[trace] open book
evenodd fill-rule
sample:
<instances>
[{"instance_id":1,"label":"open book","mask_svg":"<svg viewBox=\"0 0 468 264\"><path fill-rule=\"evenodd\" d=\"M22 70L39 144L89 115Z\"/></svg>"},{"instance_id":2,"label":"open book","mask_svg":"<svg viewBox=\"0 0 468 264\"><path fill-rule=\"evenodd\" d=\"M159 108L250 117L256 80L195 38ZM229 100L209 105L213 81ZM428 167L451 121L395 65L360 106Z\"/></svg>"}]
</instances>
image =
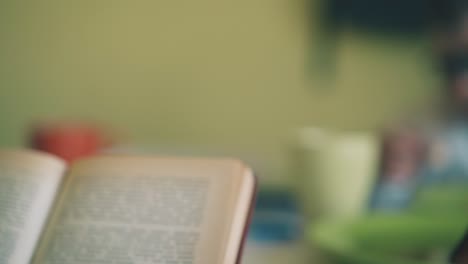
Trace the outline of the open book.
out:
<instances>
[{"instance_id":1,"label":"open book","mask_svg":"<svg viewBox=\"0 0 468 264\"><path fill-rule=\"evenodd\" d=\"M44 153L23 150L19 151L0 151L0 264L131 264L234 264L238 262L255 190L255 180L250 169L240 162L227 159L192 159L118 156L99 156L80 161L69 167L59 159Z\"/></svg>"}]
</instances>

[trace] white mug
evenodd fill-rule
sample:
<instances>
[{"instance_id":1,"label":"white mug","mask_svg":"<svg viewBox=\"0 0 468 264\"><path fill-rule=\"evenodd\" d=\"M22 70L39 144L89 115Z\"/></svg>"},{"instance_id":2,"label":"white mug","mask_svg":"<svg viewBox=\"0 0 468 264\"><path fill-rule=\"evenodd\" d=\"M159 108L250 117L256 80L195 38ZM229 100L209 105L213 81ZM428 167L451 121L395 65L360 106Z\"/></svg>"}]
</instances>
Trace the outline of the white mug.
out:
<instances>
[{"instance_id":1,"label":"white mug","mask_svg":"<svg viewBox=\"0 0 468 264\"><path fill-rule=\"evenodd\" d=\"M377 175L379 150L378 138L372 132L342 132L332 131L316 128L307 128L300 131L299 140L299 151L296 156L299 176L298 180L299 196L305 214L307 218L320 217L353 217L358 216L365 210L370 193Z\"/></svg>"}]
</instances>

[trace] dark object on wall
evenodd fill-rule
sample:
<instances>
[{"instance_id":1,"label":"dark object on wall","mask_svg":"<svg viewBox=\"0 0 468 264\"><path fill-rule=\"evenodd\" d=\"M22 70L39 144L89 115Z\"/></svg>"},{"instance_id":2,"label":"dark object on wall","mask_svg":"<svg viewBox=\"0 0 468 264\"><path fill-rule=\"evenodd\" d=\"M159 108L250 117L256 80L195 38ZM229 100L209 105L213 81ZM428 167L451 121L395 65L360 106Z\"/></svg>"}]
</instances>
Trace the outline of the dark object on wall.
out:
<instances>
[{"instance_id":1,"label":"dark object on wall","mask_svg":"<svg viewBox=\"0 0 468 264\"><path fill-rule=\"evenodd\" d=\"M445 30L453 30L457 25L460 21L460 18L465 15L468 10L468 2L465 0L431 0L427 2L430 3L429 16L429 25L434 26L440 29Z\"/></svg>"},{"instance_id":2,"label":"dark object on wall","mask_svg":"<svg viewBox=\"0 0 468 264\"><path fill-rule=\"evenodd\" d=\"M347 25L361 29L378 32L413 33L422 31L426 24L427 20L427 0L394 0L390 1L386 0L327 0L328 4L326 13L329 25L339 28Z\"/></svg>"},{"instance_id":3,"label":"dark object on wall","mask_svg":"<svg viewBox=\"0 0 468 264\"><path fill-rule=\"evenodd\" d=\"M436 25L452 25L460 10L467 6L466 1L460 0L323 0L324 5L325 23L330 29L340 29L347 26L373 33L396 34L406 35L411 34L421 34L426 32L429 27Z\"/></svg>"},{"instance_id":4,"label":"dark object on wall","mask_svg":"<svg viewBox=\"0 0 468 264\"><path fill-rule=\"evenodd\" d=\"M331 79L329 74L335 74L336 69L337 49L340 43L340 32L351 29L356 32L374 35L383 36L386 40L399 39L407 39L419 41L433 32L455 32L462 17L468 15L468 0L321 0L318 7L312 6L314 12L319 12L310 17L319 17L321 21L318 32L319 36L313 38L315 47L312 51L310 65L315 77ZM442 43L446 42L444 36Z\"/></svg>"}]
</instances>

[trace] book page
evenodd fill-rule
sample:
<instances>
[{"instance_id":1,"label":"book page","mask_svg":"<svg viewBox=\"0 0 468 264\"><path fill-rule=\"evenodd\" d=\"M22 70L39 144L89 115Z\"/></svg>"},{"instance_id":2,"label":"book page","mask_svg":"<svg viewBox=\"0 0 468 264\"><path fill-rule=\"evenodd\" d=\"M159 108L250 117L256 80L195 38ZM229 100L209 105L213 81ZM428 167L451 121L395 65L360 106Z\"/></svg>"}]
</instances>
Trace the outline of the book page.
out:
<instances>
[{"instance_id":1,"label":"book page","mask_svg":"<svg viewBox=\"0 0 468 264\"><path fill-rule=\"evenodd\" d=\"M0 263L13 264L28 264L30 261L52 204L65 169L65 163L54 157L29 151L0 151Z\"/></svg>"},{"instance_id":2,"label":"book page","mask_svg":"<svg viewBox=\"0 0 468 264\"><path fill-rule=\"evenodd\" d=\"M54 217L49 226L34 263L47 264L78 264L91 263L110 264L123 263L146 264L152 263L165 264L218 264L223 263L231 221L240 184L242 169L239 162L223 161L160 159L110 158L98 158L76 165L68 177Z\"/></svg>"}]
</instances>

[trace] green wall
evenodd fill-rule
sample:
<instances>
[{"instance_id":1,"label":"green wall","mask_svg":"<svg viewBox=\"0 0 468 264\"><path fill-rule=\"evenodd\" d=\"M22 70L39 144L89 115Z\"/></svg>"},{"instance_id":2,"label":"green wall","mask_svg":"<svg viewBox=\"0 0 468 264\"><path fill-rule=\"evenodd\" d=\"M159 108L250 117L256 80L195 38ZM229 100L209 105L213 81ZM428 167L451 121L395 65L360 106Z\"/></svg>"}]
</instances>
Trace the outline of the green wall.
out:
<instances>
[{"instance_id":1,"label":"green wall","mask_svg":"<svg viewBox=\"0 0 468 264\"><path fill-rule=\"evenodd\" d=\"M417 41L393 41L344 33L338 50L336 76L330 80L317 82L306 69L307 59L313 49L308 35L314 27L310 25L303 0L245 0L231 1L207 0L124 0L79 1L59 0L24 1L3 0L0 4L0 146L19 146L25 143L28 129L33 121L52 119L90 119L100 121L127 135L129 139L143 143L185 146L201 146L244 157L253 162L262 176L273 181L286 179L290 138L298 127L320 125L343 128L375 128L403 113L427 104L436 93L432 70L425 46Z\"/></svg>"}]
</instances>

